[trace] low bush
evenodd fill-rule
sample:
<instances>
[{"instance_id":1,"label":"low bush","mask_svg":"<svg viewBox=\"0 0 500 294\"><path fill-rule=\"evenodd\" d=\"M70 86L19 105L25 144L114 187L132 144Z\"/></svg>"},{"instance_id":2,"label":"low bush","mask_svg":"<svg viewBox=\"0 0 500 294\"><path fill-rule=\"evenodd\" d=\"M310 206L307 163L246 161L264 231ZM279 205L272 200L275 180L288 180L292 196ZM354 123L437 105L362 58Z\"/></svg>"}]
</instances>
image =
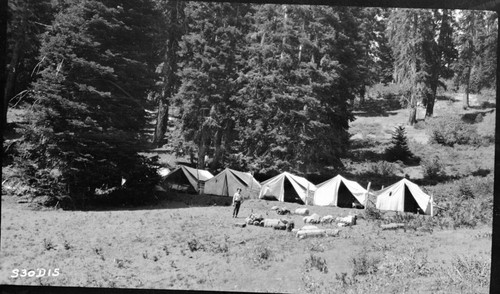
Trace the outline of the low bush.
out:
<instances>
[{"instance_id":1,"label":"low bush","mask_svg":"<svg viewBox=\"0 0 500 294\"><path fill-rule=\"evenodd\" d=\"M56 246L54 244L50 239L43 239L43 245L44 249L48 251L49 250L54 250Z\"/></svg>"},{"instance_id":2,"label":"low bush","mask_svg":"<svg viewBox=\"0 0 500 294\"><path fill-rule=\"evenodd\" d=\"M353 278L359 275L365 275L372 274L376 273L378 269L378 265L379 265L381 261L380 258L376 257L372 257L367 255L366 251L364 251L359 255L351 258L351 262L353 266L353 271L352 276Z\"/></svg>"},{"instance_id":3,"label":"low bush","mask_svg":"<svg viewBox=\"0 0 500 294\"><path fill-rule=\"evenodd\" d=\"M457 144L462 145L481 145L481 139L476 130L475 126L464 122L457 116L453 116L451 117L441 117L430 119L428 123L428 135L429 133L430 142L452 147Z\"/></svg>"},{"instance_id":4,"label":"low bush","mask_svg":"<svg viewBox=\"0 0 500 294\"><path fill-rule=\"evenodd\" d=\"M454 181L447 191L444 195L439 195L440 199L439 205L442 209L436 210L436 216L448 222L450 227L457 228L464 227L469 228L473 228L480 224L489 224L492 222L493 204L493 176L485 177L470 177Z\"/></svg>"},{"instance_id":5,"label":"low bush","mask_svg":"<svg viewBox=\"0 0 500 294\"><path fill-rule=\"evenodd\" d=\"M392 279L397 278L422 277L429 276L433 274L434 270L429 264L428 260L427 255L418 248L412 247L408 247L402 256L389 256L381 263L380 268L381 273L385 276Z\"/></svg>"},{"instance_id":6,"label":"low bush","mask_svg":"<svg viewBox=\"0 0 500 294\"><path fill-rule=\"evenodd\" d=\"M491 113L488 113L483 116L483 120L480 122L476 124L477 129L477 133L481 136L482 140L482 146L488 146L495 143L495 134L496 116L495 112Z\"/></svg>"},{"instance_id":7,"label":"low bush","mask_svg":"<svg viewBox=\"0 0 500 294\"><path fill-rule=\"evenodd\" d=\"M268 247L260 247L255 249L255 260L258 262L263 262L269 260L271 256L272 252Z\"/></svg>"},{"instance_id":8,"label":"low bush","mask_svg":"<svg viewBox=\"0 0 500 294\"><path fill-rule=\"evenodd\" d=\"M191 252L197 251L199 250L203 250L205 249L204 245L200 243L197 239L193 239L189 241L188 242L188 246Z\"/></svg>"},{"instance_id":9,"label":"low bush","mask_svg":"<svg viewBox=\"0 0 500 294\"><path fill-rule=\"evenodd\" d=\"M385 161L379 161L377 162L371 163L369 166L370 172L371 172L378 175L386 177L389 176L393 176L397 170L397 166L395 164Z\"/></svg>"},{"instance_id":10,"label":"low bush","mask_svg":"<svg viewBox=\"0 0 500 294\"><path fill-rule=\"evenodd\" d=\"M490 264L491 264L490 260L476 256L455 256L452 262L452 266L445 271L448 284L459 287L462 293L479 293L488 288L490 280Z\"/></svg>"},{"instance_id":11,"label":"low bush","mask_svg":"<svg viewBox=\"0 0 500 294\"><path fill-rule=\"evenodd\" d=\"M364 219L369 220L375 221L376 220L381 220L382 218L382 214L379 210L374 207L370 206L367 206L363 213Z\"/></svg>"},{"instance_id":12,"label":"low bush","mask_svg":"<svg viewBox=\"0 0 500 294\"><path fill-rule=\"evenodd\" d=\"M424 178L431 179L439 179L445 176L445 166L442 162L438 156L435 156L429 159L424 159L421 163L422 169L423 167L423 172Z\"/></svg>"},{"instance_id":13,"label":"low bush","mask_svg":"<svg viewBox=\"0 0 500 294\"><path fill-rule=\"evenodd\" d=\"M309 271L314 268L324 273L328 273L328 269L326 261L324 258L311 254L305 261L305 268L306 272Z\"/></svg>"}]
</instances>

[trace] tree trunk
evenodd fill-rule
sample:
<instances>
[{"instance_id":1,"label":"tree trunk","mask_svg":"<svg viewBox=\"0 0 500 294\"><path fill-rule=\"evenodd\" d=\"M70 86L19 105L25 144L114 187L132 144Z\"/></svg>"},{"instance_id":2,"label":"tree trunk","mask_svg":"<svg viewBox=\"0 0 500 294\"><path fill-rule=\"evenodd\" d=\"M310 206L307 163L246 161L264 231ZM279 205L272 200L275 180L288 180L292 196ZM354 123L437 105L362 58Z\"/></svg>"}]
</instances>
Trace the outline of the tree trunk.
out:
<instances>
[{"instance_id":1,"label":"tree trunk","mask_svg":"<svg viewBox=\"0 0 500 294\"><path fill-rule=\"evenodd\" d=\"M433 109L435 104L437 89L437 84L433 84L431 87L431 93L427 98L426 113L425 117L432 117L433 115Z\"/></svg>"},{"instance_id":2,"label":"tree trunk","mask_svg":"<svg viewBox=\"0 0 500 294\"><path fill-rule=\"evenodd\" d=\"M412 94L409 107L410 112L409 113L409 117L408 124L412 126L416 123L416 115L417 111L416 98L415 94Z\"/></svg>"},{"instance_id":3,"label":"tree trunk","mask_svg":"<svg viewBox=\"0 0 500 294\"><path fill-rule=\"evenodd\" d=\"M184 8L185 4L180 1L170 1L168 4L168 12L170 10L168 28L169 28L166 43L166 47L163 62L162 77L163 83L158 104L158 112L154 137L153 142L154 146L159 147L165 144L164 137L167 130L168 119L169 101L175 92L178 81L177 72L177 64L178 60L177 52L179 48L179 41L182 36L182 20L184 17Z\"/></svg>"},{"instance_id":4,"label":"tree trunk","mask_svg":"<svg viewBox=\"0 0 500 294\"><path fill-rule=\"evenodd\" d=\"M412 126L416 123L416 113L417 111L416 107L412 106L413 107L410 107L409 119L408 124Z\"/></svg>"},{"instance_id":5,"label":"tree trunk","mask_svg":"<svg viewBox=\"0 0 500 294\"><path fill-rule=\"evenodd\" d=\"M471 66L470 68L469 66L467 75L466 80L465 94L463 100L463 109L465 110L469 108L469 100L470 84L470 80Z\"/></svg>"},{"instance_id":6,"label":"tree trunk","mask_svg":"<svg viewBox=\"0 0 500 294\"><path fill-rule=\"evenodd\" d=\"M208 139L208 131L202 129L201 139L198 148L198 161L197 168L200 169L204 169L205 167L205 157L208 145L207 143Z\"/></svg>"},{"instance_id":7,"label":"tree trunk","mask_svg":"<svg viewBox=\"0 0 500 294\"><path fill-rule=\"evenodd\" d=\"M156 148L163 146L165 142L164 137L167 129L168 119L168 115L169 105L160 98L159 101L157 119L156 123L156 127L154 135L153 144Z\"/></svg>"},{"instance_id":8,"label":"tree trunk","mask_svg":"<svg viewBox=\"0 0 500 294\"><path fill-rule=\"evenodd\" d=\"M435 96L430 96L427 102L426 109L426 113L425 117L432 117L433 115L433 110L435 102Z\"/></svg>"},{"instance_id":9,"label":"tree trunk","mask_svg":"<svg viewBox=\"0 0 500 294\"><path fill-rule=\"evenodd\" d=\"M360 105L364 105L365 102L366 88L364 84L360 90Z\"/></svg>"},{"instance_id":10,"label":"tree trunk","mask_svg":"<svg viewBox=\"0 0 500 294\"><path fill-rule=\"evenodd\" d=\"M222 142L223 132L223 128L219 128L215 135L215 147L214 156L213 160L210 165L211 169L217 169L222 158Z\"/></svg>"}]
</instances>

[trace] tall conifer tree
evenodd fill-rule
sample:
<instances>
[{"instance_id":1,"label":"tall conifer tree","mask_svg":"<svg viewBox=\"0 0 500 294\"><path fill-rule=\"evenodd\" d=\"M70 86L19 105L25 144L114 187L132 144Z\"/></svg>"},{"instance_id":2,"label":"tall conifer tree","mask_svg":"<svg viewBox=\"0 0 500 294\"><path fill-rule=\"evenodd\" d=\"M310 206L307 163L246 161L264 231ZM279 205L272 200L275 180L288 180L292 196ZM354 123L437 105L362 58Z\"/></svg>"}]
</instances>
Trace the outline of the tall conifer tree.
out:
<instances>
[{"instance_id":1,"label":"tall conifer tree","mask_svg":"<svg viewBox=\"0 0 500 294\"><path fill-rule=\"evenodd\" d=\"M96 188L120 186L121 178L125 176L130 187L147 183L148 176L153 181L154 175L145 171L145 160L136 154L143 147L141 134L145 125L144 104L146 93L154 81L154 65L158 62L153 51L150 27L155 20L156 14L150 1L103 1L64 1L62 10L56 16L51 29L43 36L40 54L40 76L32 86L34 103L29 116L30 125L25 134L25 152L21 165L26 169L26 174L36 181L35 186L48 195L69 195L75 200L85 196L91 196Z\"/></svg>"}]
</instances>

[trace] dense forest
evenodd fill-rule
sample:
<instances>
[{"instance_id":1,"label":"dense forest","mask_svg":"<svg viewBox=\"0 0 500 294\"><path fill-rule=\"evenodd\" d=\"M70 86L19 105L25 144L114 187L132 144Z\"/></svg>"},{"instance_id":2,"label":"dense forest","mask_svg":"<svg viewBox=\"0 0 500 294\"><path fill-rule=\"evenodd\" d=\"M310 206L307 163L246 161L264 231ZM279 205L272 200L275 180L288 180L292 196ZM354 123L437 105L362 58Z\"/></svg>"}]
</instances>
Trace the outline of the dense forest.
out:
<instances>
[{"instance_id":1,"label":"dense forest","mask_svg":"<svg viewBox=\"0 0 500 294\"><path fill-rule=\"evenodd\" d=\"M426 116L431 117L438 88L449 86L464 88L463 108L469 107L469 94L495 87L498 22L496 13L484 11L431 10L198 2L163 0L120 1L116 0L46 0L34 1L12 0L9 5L5 98L2 125L4 133L12 132L7 116L8 108L20 107L26 110L26 123L22 125L20 139L4 141L4 164L15 166L36 195L68 196L75 202L82 201L100 189L112 192L120 187L122 178L127 179L127 194L148 193L158 180L156 159L140 156L140 152L166 146L178 156L188 156L196 167L215 170L225 167L270 174L288 170L303 174L342 167L341 159L349 152L349 122L354 119L354 105L365 100L367 87L378 84L394 86L402 104L409 109L408 124L415 125L417 105L426 106ZM150 120L155 122L154 136L148 138L145 131Z\"/></svg>"}]
</instances>

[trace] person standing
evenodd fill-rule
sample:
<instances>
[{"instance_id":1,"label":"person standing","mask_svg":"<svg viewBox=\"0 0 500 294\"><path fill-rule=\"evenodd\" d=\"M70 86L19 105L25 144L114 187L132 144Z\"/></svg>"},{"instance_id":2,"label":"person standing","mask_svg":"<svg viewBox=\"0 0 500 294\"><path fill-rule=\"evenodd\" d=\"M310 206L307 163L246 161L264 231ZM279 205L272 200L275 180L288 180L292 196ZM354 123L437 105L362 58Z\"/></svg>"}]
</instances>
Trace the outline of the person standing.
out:
<instances>
[{"instance_id":1,"label":"person standing","mask_svg":"<svg viewBox=\"0 0 500 294\"><path fill-rule=\"evenodd\" d=\"M242 189L241 188L237 188L236 192L233 197L233 208L234 206L233 214L233 218L237 218L238 212L239 214L239 209L242 201L242 197L241 193Z\"/></svg>"}]
</instances>

